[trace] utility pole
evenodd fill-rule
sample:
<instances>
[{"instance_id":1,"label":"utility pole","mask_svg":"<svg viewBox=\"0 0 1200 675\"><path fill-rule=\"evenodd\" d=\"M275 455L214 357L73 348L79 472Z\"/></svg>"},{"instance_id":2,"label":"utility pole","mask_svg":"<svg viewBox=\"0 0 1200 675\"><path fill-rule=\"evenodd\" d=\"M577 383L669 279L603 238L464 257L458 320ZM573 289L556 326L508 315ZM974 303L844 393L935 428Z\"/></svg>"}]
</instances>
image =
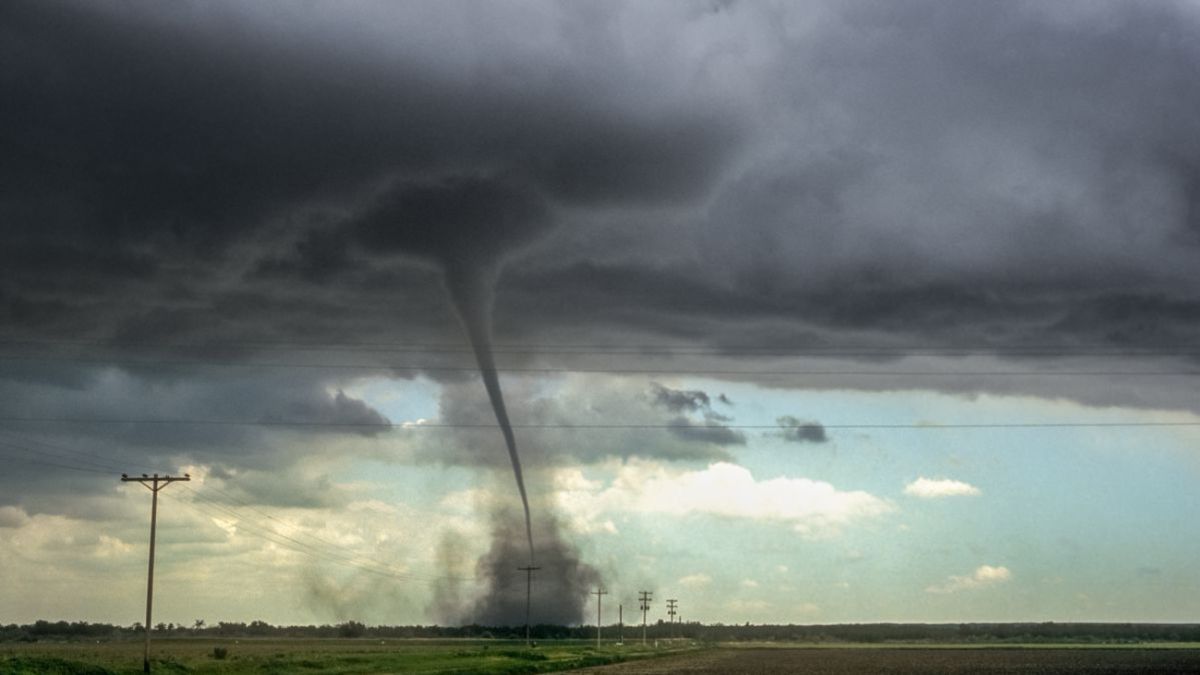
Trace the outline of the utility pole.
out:
<instances>
[{"instance_id":1,"label":"utility pole","mask_svg":"<svg viewBox=\"0 0 1200 675\"><path fill-rule=\"evenodd\" d=\"M649 609L652 592L650 591L639 591L640 599L640 608L643 614L643 633L642 637L643 647L646 643L646 616Z\"/></svg>"},{"instance_id":2,"label":"utility pole","mask_svg":"<svg viewBox=\"0 0 1200 675\"><path fill-rule=\"evenodd\" d=\"M525 628L527 647L531 646L530 627L531 582L532 572L542 568L531 565L517 568L526 572L527 578L527 597L525 619Z\"/></svg>"},{"instance_id":3,"label":"utility pole","mask_svg":"<svg viewBox=\"0 0 1200 675\"><path fill-rule=\"evenodd\" d=\"M623 604L619 604L619 619L618 623L619 627L618 645L623 645Z\"/></svg>"},{"instance_id":4,"label":"utility pole","mask_svg":"<svg viewBox=\"0 0 1200 675\"><path fill-rule=\"evenodd\" d=\"M676 607L678 600L676 599L667 599L668 611L667 613L670 618L670 637L674 639L675 629L675 623Z\"/></svg>"},{"instance_id":5,"label":"utility pole","mask_svg":"<svg viewBox=\"0 0 1200 675\"><path fill-rule=\"evenodd\" d=\"M601 623L602 619L601 608L601 602L602 596L608 593L601 587L591 593L597 596L597 648L600 648L601 644Z\"/></svg>"},{"instance_id":6,"label":"utility pole","mask_svg":"<svg viewBox=\"0 0 1200 675\"><path fill-rule=\"evenodd\" d=\"M179 481L190 481L190 475L185 473L183 477L160 476L156 473L152 476L130 477L126 474L122 474L121 482L139 482L152 492L152 505L149 547L149 559L146 610L143 668L143 673L150 673L149 656L153 590L153 580L155 553L156 518L157 510L157 493L171 483Z\"/></svg>"}]
</instances>

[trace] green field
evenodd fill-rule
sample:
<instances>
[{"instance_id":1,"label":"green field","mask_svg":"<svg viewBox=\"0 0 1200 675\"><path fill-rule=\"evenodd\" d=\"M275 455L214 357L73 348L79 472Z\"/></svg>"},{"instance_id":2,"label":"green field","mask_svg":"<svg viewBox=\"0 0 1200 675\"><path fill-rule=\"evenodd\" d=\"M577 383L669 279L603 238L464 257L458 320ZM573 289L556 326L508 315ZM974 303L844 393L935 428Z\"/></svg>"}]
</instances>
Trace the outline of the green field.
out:
<instances>
[{"instance_id":1,"label":"green field","mask_svg":"<svg viewBox=\"0 0 1200 675\"><path fill-rule=\"evenodd\" d=\"M154 640L150 657L154 673L234 674L239 673L485 673L492 674L552 672L687 651L696 648L680 642L671 646L607 645L599 649L588 641L556 641L530 648L520 641L483 640L275 639L246 639L179 638ZM100 642L0 643L0 674L121 674L142 672L142 641L104 641ZM227 650L223 658L217 658L217 649Z\"/></svg>"},{"instance_id":2,"label":"green field","mask_svg":"<svg viewBox=\"0 0 1200 675\"><path fill-rule=\"evenodd\" d=\"M703 646L681 641L643 648L638 644L606 645L599 649L589 641L552 641L529 649L520 641L451 639L421 640L255 638L247 639L178 638L157 640L151 650L154 673L282 674L287 673L477 673L481 674L553 672L614 663L614 673L671 673L683 669L697 673L777 672L848 673L888 671L899 673L1037 673L1200 672L1200 646L1194 643L981 645L914 643L859 644L849 643L808 644L753 642ZM142 645L141 641L0 643L0 674L132 674L141 672ZM217 649L227 650L223 658L217 658Z\"/></svg>"}]
</instances>

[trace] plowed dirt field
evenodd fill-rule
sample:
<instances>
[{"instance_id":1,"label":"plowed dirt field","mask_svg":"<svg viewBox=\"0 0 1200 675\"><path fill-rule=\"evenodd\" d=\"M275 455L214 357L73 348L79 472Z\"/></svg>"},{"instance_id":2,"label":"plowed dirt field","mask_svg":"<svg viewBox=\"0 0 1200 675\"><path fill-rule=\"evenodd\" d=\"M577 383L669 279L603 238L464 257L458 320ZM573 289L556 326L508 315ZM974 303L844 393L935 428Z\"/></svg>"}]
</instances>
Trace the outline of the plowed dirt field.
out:
<instances>
[{"instance_id":1,"label":"plowed dirt field","mask_svg":"<svg viewBox=\"0 0 1200 675\"><path fill-rule=\"evenodd\" d=\"M808 675L843 675L851 673L881 673L894 675L923 674L1070 674L1111 675L1121 673L1200 673L1200 650L1182 649L1118 649L1076 648L996 649L847 648L739 649L717 650L586 669L581 671L601 675L665 675L669 674L716 675L804 673Z\"/></svg>"}]
</instances>

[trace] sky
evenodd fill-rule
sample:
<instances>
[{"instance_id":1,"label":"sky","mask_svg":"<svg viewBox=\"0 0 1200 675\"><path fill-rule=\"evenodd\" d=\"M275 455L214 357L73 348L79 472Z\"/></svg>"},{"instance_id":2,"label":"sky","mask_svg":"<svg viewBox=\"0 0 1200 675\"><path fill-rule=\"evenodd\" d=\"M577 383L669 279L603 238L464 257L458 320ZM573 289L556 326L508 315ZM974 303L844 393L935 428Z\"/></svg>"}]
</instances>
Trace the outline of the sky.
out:
<instances>
[{"instance_id":1,"label":"sky","mask_svg":"<svg viewBox=\"0 0 1200 675\"><path fill-rule=\"evenodd\" d=\"M682 2L95 2L18 0L0 5L0 592L0 623L66 619L130 624L142 620L151 492L120 474L189 474L159 492L154 621L413 624L523 623L526 565L533 564L533 622L594 622L593 589L606 588L604 622L633 621L639 591L652 591L651 622L673 597L685 622L1197 621L1200 497L1200 5L1192 0ZM499 420L509 420L519 475ZM528 493L527 533L517 475Z\"/></svg>"}]
</instances>

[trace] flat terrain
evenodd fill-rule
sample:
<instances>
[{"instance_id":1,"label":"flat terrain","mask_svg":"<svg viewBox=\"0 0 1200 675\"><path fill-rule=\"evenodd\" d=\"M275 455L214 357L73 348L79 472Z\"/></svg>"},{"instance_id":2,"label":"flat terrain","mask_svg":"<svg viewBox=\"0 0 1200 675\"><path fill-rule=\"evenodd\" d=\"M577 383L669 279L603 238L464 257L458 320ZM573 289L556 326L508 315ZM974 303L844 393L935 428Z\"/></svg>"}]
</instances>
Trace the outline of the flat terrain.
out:
<instances>
[{"instance_id":1,"label":"flat terrain","mask_svg":"<svg viewBox=\"0 0 1200 675\"><path fill-rule=\"evenodd\" d=\"M760 643L708 647L643 648L635 644L619 647L608 645L598 650L587 641L548 642L529 650L522 643L496 640L234 639L189 638L156 640L151 657L155 673L239 674L330 673L346 674L397 673L513 674L572 670L600 675L730 674L749 673L765 675L791 673L840 675L850 673L929 674L955 673L1033 674L1200 673L1200 645L1046 645L973 647L958 645L787 645ZM95 643L74 642L0 643L0 674L83 675L133 674L141 672L141 643L133 640ZM216 656L217 648L228 650L223 659Z\"/></svg>"},{"instance_id":2,"label":"flat terrain","mask_svg":"<svg viewBox=\"0 0 1200 675\"><path fill-rule=\"evenodd\" d=\"M187 673L231 675L241 673L270 674L314 673L358 674L375 673L468 673L497 674L555 672L672 652L635 646L595 648L589 641L557 641L529 649L521 641L484 640L246 639L177 638L156 640L152 645L151 662L155 673ZM0 675L88 674L95 675L142 673L142 644L139 640L104 642L74 642L0 643ZM223 658L217 658L216 649L228 650Z\"/></svg>"},{"instance_id":3,"label":"flat terrain","mask_svg":"<svg viewBox=\"0 0 1200 675\"><path fill-rule=\"evenodd\" d=\"M662 675L680 673L692 675L736 675L742 673L760 675L803 673L807 675L843 675L852 673L921 674L1046 674L1191 673L1200 673L1200 649L1185 648L1021 647L1012 648L910 647L844 647L751 648L730 648L667 656L657 659L584 669L580 671L597 675Z\"/></svg>"}]
</instances>

